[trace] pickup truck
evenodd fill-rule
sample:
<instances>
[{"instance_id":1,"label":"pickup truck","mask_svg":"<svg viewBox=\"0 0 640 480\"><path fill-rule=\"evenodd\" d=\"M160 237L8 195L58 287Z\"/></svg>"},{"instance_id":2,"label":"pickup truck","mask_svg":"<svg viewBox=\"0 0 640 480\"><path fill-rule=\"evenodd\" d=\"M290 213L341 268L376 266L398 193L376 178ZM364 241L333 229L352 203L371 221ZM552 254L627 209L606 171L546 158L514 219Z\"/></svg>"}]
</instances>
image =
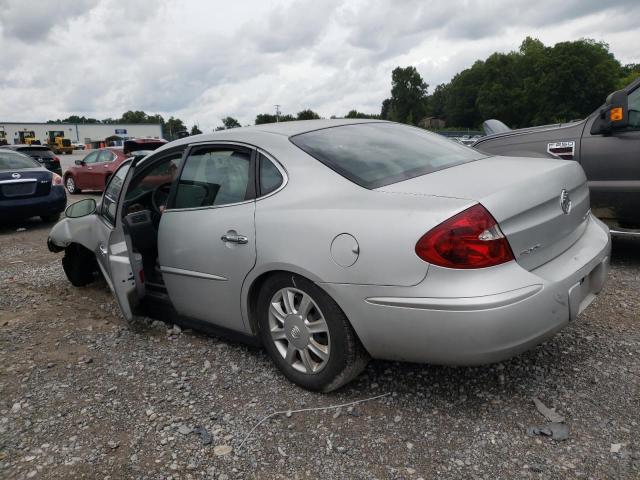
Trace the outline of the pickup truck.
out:
<instances>
[{"instance_id":1,"label":"pickup truck","mask_svg":"<svg viewBox=\"0 0 640 480\"><path fill-rule=\"evenodd\" d=\"M496 155L535 157L549 156L579 162L586 173L590 190L592 212L608 224L613 234L640 236L640 79L637 79L624 89L611 93L603 105L585 119L562 124L557 124L512 130L498 120L489 120L483 124L487 136L480 138L472 146L481 151Z\"/></svg>"}]
</instances>

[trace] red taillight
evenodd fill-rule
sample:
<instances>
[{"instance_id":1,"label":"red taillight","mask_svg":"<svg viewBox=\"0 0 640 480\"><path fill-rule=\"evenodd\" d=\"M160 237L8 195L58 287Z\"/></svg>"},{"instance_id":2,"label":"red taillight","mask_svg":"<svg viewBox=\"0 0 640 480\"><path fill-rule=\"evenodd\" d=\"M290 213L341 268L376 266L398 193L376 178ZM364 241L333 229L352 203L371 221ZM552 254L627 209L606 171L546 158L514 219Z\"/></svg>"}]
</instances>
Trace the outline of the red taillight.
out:
<instances>
[{"instance_id":1,"label":"red taillight","mask_svg":"<svg viewBox=\"0 0 640 480\"><path fill-rule=\"evenodd\" d=\"M63 184L63 180L62 177L54 173L53 175L52 173L52 184L55 185L61 185Z\"/></svg>"},{"instance_id":2,"label":"red taillight","mask_svg":"<svg viewBox=\"0 0 640 480\"><path fill-rule=\"evenodd\" d=\"M60 164L60 160L59 157L55 156L53 158L53 163L57 163Z\"/></svg>"},{"instance_id":3,"label":"red taillight","mask_svg":"<svg viewBox=\"0 0 640 480\"><path fill-rule=\"evenodd\" d=\"M495 220L482 205L478 204L450 218L423 235L417 243L415 249L416 253L422 260L439 266L460 269L470 269L494 266L513 260L514 256L507 240L500 230Z\"/></svg>"}]
</instances>

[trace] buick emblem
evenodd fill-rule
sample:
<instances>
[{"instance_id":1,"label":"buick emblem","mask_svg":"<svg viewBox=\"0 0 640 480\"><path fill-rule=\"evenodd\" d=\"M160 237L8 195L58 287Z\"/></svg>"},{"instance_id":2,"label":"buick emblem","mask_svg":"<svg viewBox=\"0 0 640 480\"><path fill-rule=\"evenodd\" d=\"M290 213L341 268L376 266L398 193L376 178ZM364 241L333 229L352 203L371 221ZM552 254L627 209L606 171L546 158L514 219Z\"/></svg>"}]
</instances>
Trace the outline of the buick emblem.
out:
<instances>
[{"instance_id":1,"label":"buick emblem","mask_svg":"<svg viewBox=\"0 0 640 480\"><path fill-rule=\"evenodd\" d=\"M292 338L297 339L300 337L301 332L298 326L294 326L291 330L291 334Z\"/></svg>"},{"instance_id":2,"label":"buick emblem","mask_svg":"<svg viewBox=\"0 0 640 480\"><path fill-rule=\"evenodd\" d=\"M560 205L564 214L569 214L571 210L572 206L572 203L568 192L565 188L561 191L560 200Z\"/></svg>"},{"instance_id":3,"label":"buick emblem","mask_svg":"<svg viewBox=\"0 0 640 480\"><path fill-rule=\"evenodd\" d=\"M17 179L21 178L21 175L18 173L14 173L10 176L12 176L12 178Z\"/></svg>"}]
</instances>

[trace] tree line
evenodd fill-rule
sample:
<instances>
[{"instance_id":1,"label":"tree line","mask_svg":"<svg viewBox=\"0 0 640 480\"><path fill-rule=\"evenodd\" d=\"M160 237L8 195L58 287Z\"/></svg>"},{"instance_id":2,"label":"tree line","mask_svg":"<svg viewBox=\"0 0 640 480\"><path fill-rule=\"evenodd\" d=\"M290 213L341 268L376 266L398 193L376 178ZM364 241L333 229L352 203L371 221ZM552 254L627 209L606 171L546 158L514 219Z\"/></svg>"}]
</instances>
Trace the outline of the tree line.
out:
<instances>
[{"instance_id":1,"label":"tree line","mask_svg":"<svg viewBox=\"0 0 640 480\"><path fill-rule=\"evenodd\" d=\"M367 113L351 110L341 118L375 118L422 126L425 118L434 117L446 121L447 127L476 128L486 119L497 118L513 128L561 122L585 117L602 104L608 94L627 85L640 76L640 64L622 65L609 50L607 43L586 39L558 43L547 47L539 40L527 36L517 51L506 53L494 53L484 60L478 60L470 67L458 73L447 83L438 84L429 94L429 86L414 66L398 67L392 71L390 96L382 101L380 113ZM126 111L121 118L100 120L73 115L61 121L71 123L158 123L162 125L163 136L170 140L177 138L179 132L188 131L183 121L172 116L167 121L159 114L150 115L142 111ZM258 113L253 122L257 125L267 123L319 119L321 115L310 109L305 109L295 114ZM240 127L242 123L228 115L214 131ZM196 124L192 126L190 134L202 133Z\"/></svg>"},{"instance_id":2,"label":"tree line","mask_svg":"<svg viewBox=\"0 0 640 480\"><path fill-rule=\"evenodd\" d=\"M539 40L527 37L516 51L508 53L494 53L484 60L478 60L470 67L455 75L450 82L437 85L430 95L428 85L414 67L398 67L392 71L391 96L382 102L380 118L416 125L425 117L442 118L450 127L477 128L485 119L496 118L514 128L561 122L584 118L602 104L609 93L622 88L640 76L640 64L622 65L609 50L608 44L588 39L558 43L553 46L546 46Z\"/></svg>"}]
</instances>

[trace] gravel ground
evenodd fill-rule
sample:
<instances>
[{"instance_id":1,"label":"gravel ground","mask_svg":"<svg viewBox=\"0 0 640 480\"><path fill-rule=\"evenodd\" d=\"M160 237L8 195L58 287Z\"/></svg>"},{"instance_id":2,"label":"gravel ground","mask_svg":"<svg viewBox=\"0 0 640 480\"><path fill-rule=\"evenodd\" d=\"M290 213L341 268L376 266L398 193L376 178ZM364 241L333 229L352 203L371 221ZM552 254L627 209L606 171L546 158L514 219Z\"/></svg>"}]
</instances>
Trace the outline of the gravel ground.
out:
<instances>
[{"instance_id":1,"label":"gravel ground","mask_svg":"<svg viewBox=\"0 0 640 480\"><path fill-rule=\"evenodd\" d=\"M64 277L59 256L48 252L44 243L50 227L34 221L0 227L0 478L200 479L273 478L426 478L640 478L640 241L616 241L613 264L606 289L585 313L552 340L510 361L483 367L452 368L373 361L358 379L334 394L313 394L291 384L278 373L261 350L150 321L126 325L103 280L84 288L73 288ZM563 416L570 435L563 442L544 435L529 436L529 427L543 427L548 423L531 400L534 396ZM345 408L275 415L255 429L240 450L240 443L256 423L269 413L347 403L383 394L388 396Z\"/></svg>"}]
</instances>

